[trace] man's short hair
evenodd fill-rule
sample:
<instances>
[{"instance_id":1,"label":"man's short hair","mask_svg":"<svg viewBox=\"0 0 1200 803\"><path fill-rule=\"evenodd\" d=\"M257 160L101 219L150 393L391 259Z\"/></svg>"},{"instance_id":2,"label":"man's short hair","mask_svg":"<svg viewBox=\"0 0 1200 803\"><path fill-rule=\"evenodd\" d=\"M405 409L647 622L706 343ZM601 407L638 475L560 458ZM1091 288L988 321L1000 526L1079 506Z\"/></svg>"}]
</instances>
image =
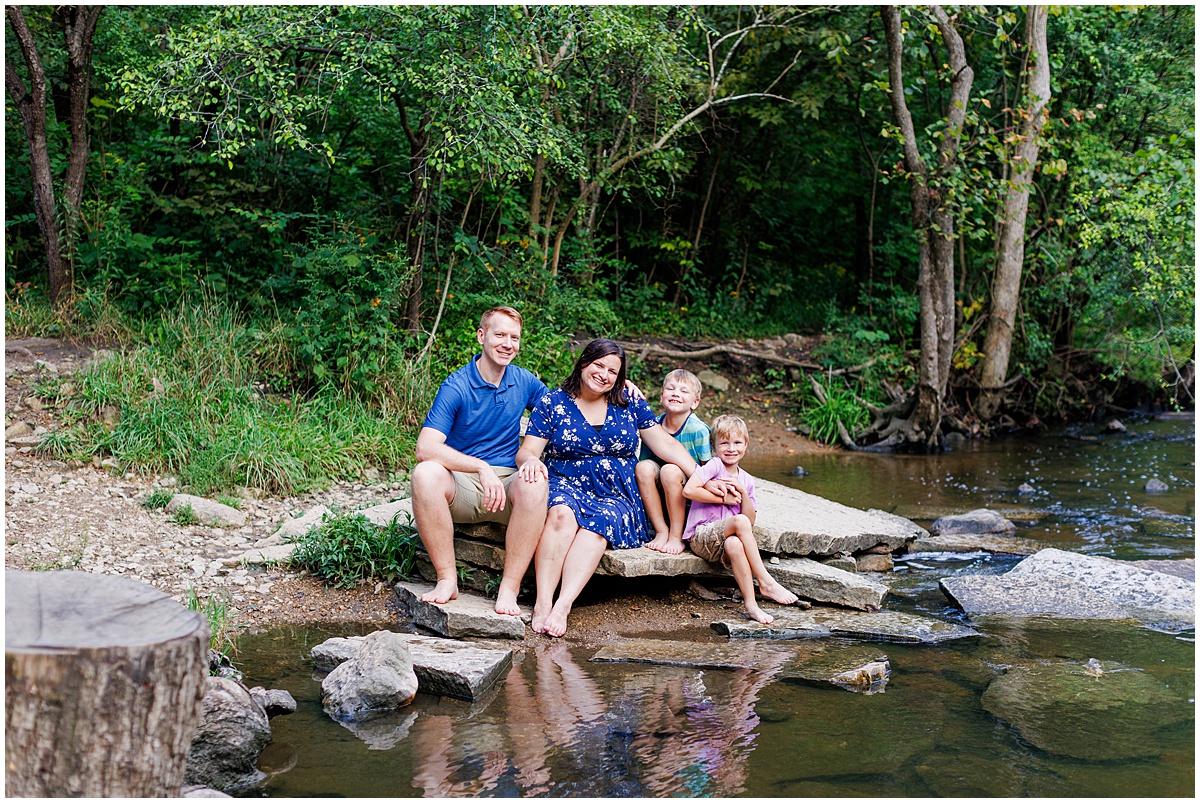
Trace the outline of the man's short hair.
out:
<instances>
[{"instance_id":1,"label":"man's short hair","mask_svg":"<svg viewBox=\"0 0 1200 803\"><path fill-rule=\"evenodd\" d=\"M516 309L509 306L498 306L486 310L481 316L479 325L479 329L486 331L488 323L493 316L497 314L503 315L515 321L519 326L523 328L523 320L521 315Z\"/></svg>"},{"instance_id":2,"label":"man's short hair","mask_svg":"<svg viewBox=\"0 0 1200 803\"><path fill-rule=\"evenodd\" d=\"M693 373L685 369L675 369L666 375L663 382L663 388L669 382L673 381L678 382L687 382L693 390L697 398L701 397L702 389L702 384L698 377Z\"/></svg>"},{"instance_id":3,"label":"man's short hair","mask_svg":"<svg viewBox=\"0 0 1200 803\"><path fill-rule=\"evenodd\" d=\"M728 437L734 434L740 434L746 441L748 447L749 441L748 426L743 419L735 415L718 415L710 424L712 446L715 447L721 437Z\"/></svg>"}]
</instances>

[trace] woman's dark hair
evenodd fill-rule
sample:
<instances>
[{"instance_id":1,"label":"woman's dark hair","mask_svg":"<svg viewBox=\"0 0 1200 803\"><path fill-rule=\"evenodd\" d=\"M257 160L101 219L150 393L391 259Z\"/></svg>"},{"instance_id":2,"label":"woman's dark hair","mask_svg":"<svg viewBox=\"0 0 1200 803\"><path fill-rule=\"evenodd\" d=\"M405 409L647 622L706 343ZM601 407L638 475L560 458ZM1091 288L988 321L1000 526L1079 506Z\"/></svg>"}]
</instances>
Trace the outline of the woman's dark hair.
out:
<instances>
[{"instance_id":1,"label":"woman's dark hair","mask_svg":"<svg viewBox=\"0 0 1200 803\"><path fill-rule=\"evenodd\" d=\"M616 380L606 397L607 403L626 408L628 404L625 393L626 371L626 354L623 348L611 339L602 338L591 341L583 350L570 374L560 387L573 398L577 398L581 390L581 377L583 369L588 365L610 355L619 355L621 365Z\"/></svg>"}]
</instances>

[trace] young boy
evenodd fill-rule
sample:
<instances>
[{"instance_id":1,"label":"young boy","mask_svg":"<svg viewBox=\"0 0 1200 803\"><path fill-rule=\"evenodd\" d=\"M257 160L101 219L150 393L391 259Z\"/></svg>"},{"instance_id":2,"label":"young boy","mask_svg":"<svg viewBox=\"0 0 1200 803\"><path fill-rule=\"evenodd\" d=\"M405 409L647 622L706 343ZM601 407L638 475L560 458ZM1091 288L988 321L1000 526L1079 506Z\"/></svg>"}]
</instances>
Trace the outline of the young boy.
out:
<instances>
[{"instance_id":1,"label":"young boy","mask_svg":"<svg viewBox=\"0 0 1200 803\"><path fill-rule=\"evenodd\" d=\"M782 586L769 575L762 561L752 530L756 515L756 502L753 478L738 466L748 447L748 428L740 416L722 415L712 421L712 439L716 456L694 472L684 487L684 496L692 501L683 537L690 542L692 551L709 562L720 562L732 570L750 617L763 624L771 623L774 617L762 610L756 602L754 580L758 579L760 592L766 598L785 605L796 602L797 596ZM712 490L723 485L724 496Z\"/></svg>"},{"instance_id":2,"label":"young boy","mask_svg":"<svg viewBox=\"0 0 1200 803\"><path fill-rule=\"evenodd\" d=\"M670 555L683 552L683 533L686 510L683 488L686 477L676 465L663 462L643 444L635 474L644 507L655 538L645 546ZM698 378L692 372L677 368L665 377L660 401L666 411L658 417L659 424L683 445L697 464L701 465L711 459L710 430L694 413L699 403L702 387ZM664 498L666 503L666 517L664 517Z\"/></svg>"}]
</instances>

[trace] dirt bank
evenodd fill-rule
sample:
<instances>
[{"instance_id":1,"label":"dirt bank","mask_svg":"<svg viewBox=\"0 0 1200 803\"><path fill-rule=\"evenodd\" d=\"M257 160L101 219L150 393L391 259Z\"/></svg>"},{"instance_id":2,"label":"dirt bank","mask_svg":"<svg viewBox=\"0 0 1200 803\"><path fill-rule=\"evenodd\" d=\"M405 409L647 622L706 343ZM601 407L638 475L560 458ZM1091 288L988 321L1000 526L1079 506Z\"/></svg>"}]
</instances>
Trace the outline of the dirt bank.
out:
<instances>
[{"instance_id":1,"label":"dirt bank","mask_svg":"<svg viewBox=\"0 0 1200 803\"><path fill-rule=\"evenodd\" d=\"M37 454L30 446L5 443L5 567L13 569L66 569L114 574L145 582L183 602L191 588L202 598L221 595L228 600L233 624L240 628L258 628L281 624L394 621L400 612L394 595L388 587L373 583L351 590L334 589L313 578L281 568L250 569L222 564L271 533L285 520L320 504L341 512L389 501L406 493L402 482L357 482L336 484L319 492L283 499L245 497L239 502L248 519L244 528L226 529L176 523L164 510L147 510L141 502L155 489L172 486L172 477L134 472L120 473L93 465L73 466ZM593 643L640 632L685 629L741 610L733 600L704 601L686 592L687 583L621 582L597 579L583 596L572 618L571 639ZM726 392L706 391L700 412L707 418L733 412L748 420L755 449L778 454L798 454L827 449L792 432L796 414L784 392L763 388L761 367L739 357L731 361L655 361L649 373L657 377L679 364L696 371L715 368L732 383ZM6 426L23 421L35 429L56 430L58 410L37 398L33 388L38 376L73 373L93 354L91 348L55 340L32 339L6 342L5 397ZM788 357L803 359L803 348L794 348ZM646 388L652 402L657 402L657 388Z\"/></svg>"}]
</instances>

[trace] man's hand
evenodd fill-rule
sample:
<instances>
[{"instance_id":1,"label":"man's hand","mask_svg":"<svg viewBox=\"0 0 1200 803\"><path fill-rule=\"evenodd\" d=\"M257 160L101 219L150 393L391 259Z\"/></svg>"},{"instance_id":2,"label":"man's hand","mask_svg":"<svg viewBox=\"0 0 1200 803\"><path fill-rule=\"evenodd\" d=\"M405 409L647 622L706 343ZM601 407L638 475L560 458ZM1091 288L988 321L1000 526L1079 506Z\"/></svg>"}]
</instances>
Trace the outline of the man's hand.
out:
<instances>
[{"instance_id":1,"label":"man's hand","mask_svg":"<svg viewBox=\"0 0 1200 803\"><path fill-rule=\"evenodd\" d=\"M484 507L489 512L494 513L500 510L505 506L506 500L505 488L498 476L490 466L486 466L477 472L484 492Z\"/></svg>"}]
</instances>

